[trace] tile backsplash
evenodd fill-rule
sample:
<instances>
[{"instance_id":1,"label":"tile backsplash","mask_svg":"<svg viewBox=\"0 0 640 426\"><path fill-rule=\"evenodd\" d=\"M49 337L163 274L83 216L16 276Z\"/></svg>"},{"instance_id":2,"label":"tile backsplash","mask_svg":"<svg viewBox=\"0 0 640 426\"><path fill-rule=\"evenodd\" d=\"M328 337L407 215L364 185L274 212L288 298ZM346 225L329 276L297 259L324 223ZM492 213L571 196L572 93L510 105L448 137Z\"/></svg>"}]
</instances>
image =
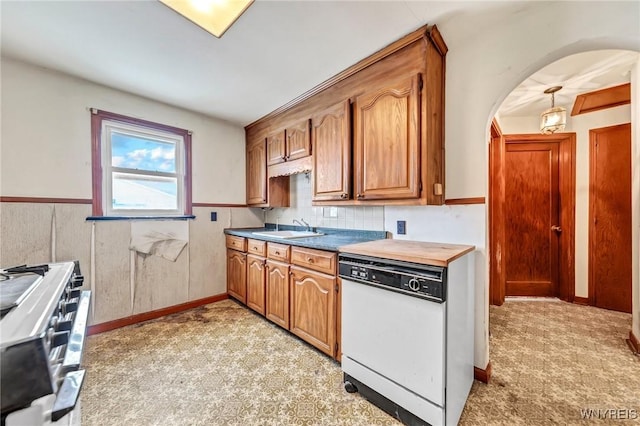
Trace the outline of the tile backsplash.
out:
<instances>
[{"instance_id":1,"label":"tile backsplash","mask_svg":"<svg viewBox=\"0 0 640 426\"><path fill-rule=\"evenodd\" d=\"M349 206L341 207L317 206L311 206L312 190L311 176L307 174L298 174L290 177L290 208L275 208L266 212L265 222L293 225L293 219L303 219L313 227L322 227L352 229L359 229L384 231L384 208L380 206Z\"/></svg>"}]
</instances>

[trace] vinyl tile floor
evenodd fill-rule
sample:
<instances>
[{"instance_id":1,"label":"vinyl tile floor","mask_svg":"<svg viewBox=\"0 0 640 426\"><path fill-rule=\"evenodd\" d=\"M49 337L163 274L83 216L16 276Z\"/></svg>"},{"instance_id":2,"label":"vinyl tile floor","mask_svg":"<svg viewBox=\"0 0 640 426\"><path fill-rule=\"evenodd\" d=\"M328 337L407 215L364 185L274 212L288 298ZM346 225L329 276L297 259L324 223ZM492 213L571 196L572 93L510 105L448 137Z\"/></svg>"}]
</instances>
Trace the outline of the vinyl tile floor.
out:
<instances>
[{"instance_id":1,"label":"vinyl tile floor","mask_svg":"<svg viewBox=\"0 0 640 426\"><path fill-rule=\"evenodd\" d=\"M233 301L227 300L169 316L89 337L84 362L88 375L81 395L82 425L396 425L397 421L359 396L344 392L340 365L289 333ZM490 384L474 383L460 421L460 425L566 425L591 423L640 424L640 358L632 354L625 342L631 326L631 315L555 301L508 301L503 306L490 308L490 358L494 372Z\"/></svg>"}]
</instances>

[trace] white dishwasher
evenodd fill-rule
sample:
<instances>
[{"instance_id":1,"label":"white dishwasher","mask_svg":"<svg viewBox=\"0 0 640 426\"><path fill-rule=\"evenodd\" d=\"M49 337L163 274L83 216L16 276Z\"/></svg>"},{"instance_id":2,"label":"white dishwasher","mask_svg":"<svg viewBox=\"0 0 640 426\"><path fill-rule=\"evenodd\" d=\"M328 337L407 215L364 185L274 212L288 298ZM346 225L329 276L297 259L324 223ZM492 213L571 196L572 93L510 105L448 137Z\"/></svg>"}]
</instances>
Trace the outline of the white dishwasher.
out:
<instances>
[{"instance_id":1,"label":"white dishwasher","mask_svg":"<svg viewBox=\"0 0 640 426\"><path fill-rule=\"evenodd\" d=\"M465 254L442 266L396 260L393 249L388 258L341 252L339 259L339 272L342 282L342 366L346 391L358 393L407 425L456 425L460 417L473 381L474 327L472 254ZM429 256L410 258L428 263ZM394 242L393 246L402 246L402 242Z\"/></svg>"}]
</instances>

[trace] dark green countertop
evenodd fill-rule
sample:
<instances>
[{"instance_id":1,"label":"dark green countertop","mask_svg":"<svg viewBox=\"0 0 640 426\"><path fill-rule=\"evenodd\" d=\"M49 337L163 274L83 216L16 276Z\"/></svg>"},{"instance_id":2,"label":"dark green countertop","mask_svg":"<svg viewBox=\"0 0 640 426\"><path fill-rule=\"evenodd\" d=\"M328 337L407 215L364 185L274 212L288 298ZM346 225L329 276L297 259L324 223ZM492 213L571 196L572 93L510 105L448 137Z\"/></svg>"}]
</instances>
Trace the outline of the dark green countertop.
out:
<instances>
[{"instance_id":1,"label":"dark green countertop","mask_svg":"<svg viewBox=\"0 0 640 426\"><path fill-rule=\"evenodd\" d=\"M337 252L340 247L346 245L377 240L384 239L388 236L385 231L376 231L345 229L327 228L312 228L313 231L322 233L325 235L311 237L287 239L254 235L253 232L275 231L275 225L267 223L263 228L228 228L224 230L225 234L265 241L322 250ZM287 225L280 225L278 230L305 230L307 228Z\"/></svg>"}]
</instances>

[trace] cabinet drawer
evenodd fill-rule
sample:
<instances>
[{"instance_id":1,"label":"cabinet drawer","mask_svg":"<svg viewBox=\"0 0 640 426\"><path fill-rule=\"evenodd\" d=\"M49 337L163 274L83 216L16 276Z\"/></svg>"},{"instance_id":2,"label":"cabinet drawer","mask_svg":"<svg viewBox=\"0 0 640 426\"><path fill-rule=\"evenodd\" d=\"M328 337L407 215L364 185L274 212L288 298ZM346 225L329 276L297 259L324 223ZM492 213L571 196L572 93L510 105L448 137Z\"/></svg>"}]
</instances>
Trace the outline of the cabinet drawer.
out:
<instances>
[{"instance_id":1,"label":"cabinet drawer","mask_svg":"<svg viewBox=\"0 0 640 426\"><path fill-rule=\"evenodd\" d=\"M261 256L265 256L266 254L266 242L264 241L252 239L248 239L247 242L247 251L250 253L255 254Z\"/></svg>"},{"instance_id":2,"label":"cabinet drawer","mask_svg":"<svg viewBox=\"0 0 640 426\"><path fill-rule=\"evenodd\" d=\"M269 242L267 246L267 257L271 259L280 260L284 262L289 262L290 246L281 244L273 243Z\"/></svg>"},{"instance_id":3,"label":"cabinet drawer","mask_svg":"<svg viewBox=\"0 0 640 426\"><path fill-rule=\"evenodd\" d=\"M231 235L226 235L226 247L232 249L244 252L246 251L246 240L244 237L240 237Z\"/></svg>"},{"instance_id":4,"label":"cabinet drawer","mask_svg":"<svg viewBox=\"0 0 640 426\"><path fill-rule=\"evenodd\" d=\"M335 253L300 247L292 247L291 252L291 263L300 266L332 275L336 275L336 257Z\"/></svg>"}]
</instances>

